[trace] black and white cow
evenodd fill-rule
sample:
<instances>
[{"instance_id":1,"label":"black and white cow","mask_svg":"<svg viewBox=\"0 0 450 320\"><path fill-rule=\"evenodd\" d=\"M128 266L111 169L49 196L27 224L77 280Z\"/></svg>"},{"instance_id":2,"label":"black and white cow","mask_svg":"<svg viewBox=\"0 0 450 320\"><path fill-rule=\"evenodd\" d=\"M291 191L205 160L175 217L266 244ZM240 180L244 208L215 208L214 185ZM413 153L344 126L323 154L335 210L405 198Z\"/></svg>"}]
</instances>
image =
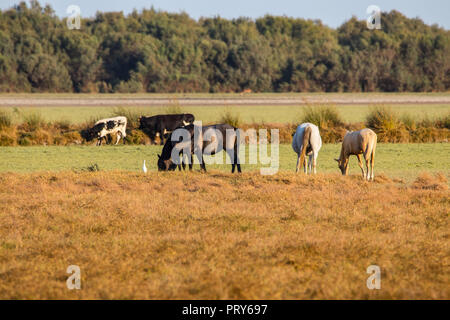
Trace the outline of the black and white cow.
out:
<instances>
[{"instance_id":1,"label":"black and white cow","mask_svg":"<svg viewBox=\"0 0 450 320\"><path fill-rule=\"evenodd\" d=\"M160 145L164 145L164 136L168 133L172 132L177 128L182 126L186 126L191 124L195 121L195 117L191 114L168 114L166 115L158 115L150 117L146 117L144 116L140 118L140 124L139 129L141 130L149 136L153 143L155 142L155 138L159 135L161 141Z\"/></svg>"},{"instance_id":2,"label":"black and white cow","mask_svg":"<svg viewBox=\"0 0 450 320\"><path fill-rule=\"evenodd\" d=\"M126 134L127 118L123 116L119 116L117 117L109 118L100 120L96 122L92 128L82 131L82 137L86 139L86 141L90 141L97 138L97 142L96 145L99 146L102 144L102 140L107 138L108 135L117 135L117 140L115 144L117 145L121 138L125 138Z\"/></svg>"}]
</instances>

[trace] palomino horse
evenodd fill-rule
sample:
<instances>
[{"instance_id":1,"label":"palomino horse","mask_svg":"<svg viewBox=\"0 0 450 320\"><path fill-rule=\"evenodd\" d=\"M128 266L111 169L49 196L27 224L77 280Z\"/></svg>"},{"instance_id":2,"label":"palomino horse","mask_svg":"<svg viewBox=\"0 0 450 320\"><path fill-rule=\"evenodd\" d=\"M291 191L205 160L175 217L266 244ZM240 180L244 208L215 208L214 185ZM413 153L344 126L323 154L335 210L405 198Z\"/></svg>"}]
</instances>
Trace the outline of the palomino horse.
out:
<instances>
[{"instance_id":1,"label":"palomino horse","mask_svg":"<svg viewBox=\"0 0 450 320\"><path fill-rule=\"evenodd\" d=\"M298 155L296 170L297 174L301 167L304 166L304 172L307 173L307 162L306 155L309 155L309 173L313 172L316 173L316 162L318 155L318 153L322 145L322 140L317 126L313 124L309 123L303 123L297 127L297 129L294 135L292 145L293 149Z\"/></svg>"},{"instance_id":2,"label":"palomino horse","mask_svg":"<svg viewBox=\"0 0 450 320\"><path fill-rule=\"evenodd\" d=\"M377 135L370 129L366 128L359 131L351 132L347 132L344 138L339 159L335 159L338 163L340 169L343 175L347 175L348 170L349 155L356 155L358 159L358 162L362 172L363 178L369 180L374 180L374 162L377 139ZM367 174L365 174L361 158L361 154L363 154L366 162ZM368 165L370 160L370 166Z\"/></svg>"},{"instance_id":3,"label":"palomino horse","mask_svg":"<svg viewBox=\"0 0 450 320\"><path fill-rule=\"evenodd\" d=\"M180 171L180 159L174 159L171 157L180 155L187 154L189 162L189 169L192 170L192 155L195 153L199 161L202 170L206 171L205 162L203 158L203 154L213 155L223 150L229 155L232 166L232 173L234 173L236 167L241 172L240 162L238 156L240 139L239 134L239 130L228 124L218 124L206 126L199 126L191 124L177 129L172 133L170 138L166 142L163 148L162 154L158 156L158 167L159 171L175 170L178 165ZM183 132L176 139L175 135L178 130L186 130L188 140L184 141L181 136ZM183 170L185 167L184 160L183 162Z\"/></svg>"}]
</instances>

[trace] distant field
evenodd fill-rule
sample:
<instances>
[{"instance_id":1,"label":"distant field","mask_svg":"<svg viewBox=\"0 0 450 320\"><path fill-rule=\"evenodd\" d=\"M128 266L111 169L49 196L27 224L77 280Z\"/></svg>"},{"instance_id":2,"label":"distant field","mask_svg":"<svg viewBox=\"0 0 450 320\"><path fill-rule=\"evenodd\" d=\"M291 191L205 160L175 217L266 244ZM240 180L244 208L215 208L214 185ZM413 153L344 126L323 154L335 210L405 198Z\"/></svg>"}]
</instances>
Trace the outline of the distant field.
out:
<instances>
[{"instance_id":1,"label":"distant field","mask_svg":"<svg viewBox=\"0 0 450 320\"><path fill-rule=\"evenodd\" d=\"M157 154L161 152L161 146L128 146L121 145L100 147L88 146L81 146L59 147L55 146L21 147L0 147L0 172L32 172L73 170L78 171L85 169L90 165L97 164L101 170L120 170L140 172L145 158L149 170L156 170ZM436 172L441 172L450 177L450 144L446 143L438 144L383 144L379 143L377 147L375 166L375 175L382 173L392 177L402 178L406 181L412 181L421 171ZM318 161L318 172L331 173L338 173L337 164L333 159L338 157L340 149L340 144L325 144L320 151ZM295 171L296 155L292 150L291 145L283 144L280 147L280 171ZM352 157L350 163L350 174L361 174L356 158ZM207 169L219 170L227 172L231 169L230 165L207 165ZM242 171L256 171L262 166L245 164ZM199 166L195 164L194 169L198 170Z\"/></svg>"},{"instance_id":2,"label":"distant field","mask_svg":"<svg viewBox=\"0 0 450 320\"><path fill-rule=\"evenodd\" d=\"M228 111L235 115L239 115L243 123L263 122L270 123L299 123L305 106L288 106L284 105L270 106L261 105L255 106L176 106L182 113L193 113L197 119L207 123L218 122L223 114ZM96 118L110 116L119 105L113 105L109 106L100 106L96 107L90 106L20 107L16 109L23 113L38 112L48 121L54 121L65 120L75 124L84 122ZM408 114L418 119L422 119L426 118L431 119L444 115L450 112L450 104L398 104L391 107L401 115ZM363 122L372 105L364 104L366 105L338 105L336 106L345 121L349 123ZM124 108L143 115L152 115L165 113L174 108L173 104L166 107L153 106L149 107L141 106L128 106ZM11 107L1 107L0 110L7 110L12 112L15 109ZM20 117L16 115L14 121L19 122L21 121Z\"/></svg>"}]
</instances>

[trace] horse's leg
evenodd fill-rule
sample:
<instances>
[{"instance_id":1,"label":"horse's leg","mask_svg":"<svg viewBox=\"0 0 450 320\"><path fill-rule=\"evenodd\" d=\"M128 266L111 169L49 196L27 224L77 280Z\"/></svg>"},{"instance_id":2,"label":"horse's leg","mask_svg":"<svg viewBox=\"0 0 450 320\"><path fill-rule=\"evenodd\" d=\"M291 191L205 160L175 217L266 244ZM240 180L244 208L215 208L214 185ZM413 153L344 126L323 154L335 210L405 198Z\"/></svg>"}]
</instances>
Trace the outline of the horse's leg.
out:
<instances>
[{"instance_id":1,"label":"horse's leg","mask_svg":"<svg viewBox=\"0 0 450 320\"><path fill-rule=\"evenodd\" d=\"M364 156L365 158L367 172L367 176L366 178L369 182L370 180L370 163L369 165L370 158L370 154L369 156L368 154L366 158L366 155Z\"/></svg>"},{"instance_id":2,"label":"horse's leg","mask_svg":"<svg viewBox=\"0 0 450 320\"><path fill-rule=\"evenodd\" d=\"M202 154L201 161L201 168L205 173L207 171L206 168L205 162L204 161L203 156Z\"/></svg>"},{"instance_id":3,"label":"horse's leg","mask_svg":"<svg viewBox=\"0 0 450 320\"><path fill-rule=\"evenodd\" d=\"M304 166L304 173L307 174L307 171L308 161L306 156L304 159L303 168Z\"/></svg>"},{"instance_id":4,"label":"horse's leg","mask_svg":"<svg viewBox=\"0 0 450 320\"><path fill-rule=\"evenodd\" d=\"M189 159L189 170L192 171L193 165L193 160L192 153L188 155Z\"/></svg>"},{"instance_id":5,"label":"horse's leg","mask_svg":"<svg viewBox=\"0 0 450 320\"><path fill-rule=\"evenodd\" d=\"M359 154L355 155L357 156L358 160L359 167L361 168L363 178L365 179L366 176L365 173L362 162L361 157L361 155Z\"/></svg>"},{"instance_id":6,"label":"horse's leg","mask_svg":"<svg viewBox=\"0 0 450 320\"><path fill-rule=\"evenodd\" d=\"M203 153L202 153L199 155L198 153L196 154L198 159L200 163L201 170L205 171L206 173L206 168L203 157Z\"/></svg>"},{"instance_id":7,"label":"horse's leg","mask_svg":"<svg viewBox=\"0 0 450 320\"><path fill-rule=\"evenodd\" d=\"M371 162L370 160L371 166L371 179L373 182L374 178L374 160L375 156L376 142L375 143L372 149L371 156Z\"/></svg>"},{"instance_id":8,"label":"horse's leg","mask_svg":"<svg viewBox=\"0 0 450 320\"><path fill-rule=\"evenodd\" d=\"M302 154L298 153L298 157L297 161L296 172L297 174L300 170L301 166L300 161L301 155Z\"/></svg>"},{"instance_id":9,"label":"horse's leg","mask_svg":"<svg viewBox=\"0 0 450 320\"><path fill-rule=\"evenodd\" d=\"M309 157L309 164L308 168L309 170L309 174L312 174L313 172L313 165L314 153L312 153Z\"/></svg>"},{"instance_id":10,"label":"horse's leg","mask_svg":"<svg viewBox=\"0 0 450 320\"><path fill-rule=\"evenodd\" d=\"M234 149L234 153L233 164L232 173L234 173L234 169L236 165L239 173L241 173L240 160L239 162L238 153L238 149L237 142L235 142Z\"/></svg>"}]
</instances>

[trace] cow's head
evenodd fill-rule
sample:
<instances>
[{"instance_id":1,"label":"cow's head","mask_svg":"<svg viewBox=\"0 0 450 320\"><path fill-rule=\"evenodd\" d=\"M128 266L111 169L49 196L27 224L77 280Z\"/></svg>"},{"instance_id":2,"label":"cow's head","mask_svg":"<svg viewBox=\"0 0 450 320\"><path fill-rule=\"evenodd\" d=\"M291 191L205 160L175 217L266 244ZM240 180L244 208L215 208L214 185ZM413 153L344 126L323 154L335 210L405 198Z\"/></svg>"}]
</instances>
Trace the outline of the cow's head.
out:
<instances>
[{"instance_id":1,"label":"cow's head","mask_svg":"<svg viewBox=\"0 0 450 320\"><path fill-rule=\"evenodd\" d=\"M97 135L92 129L84 129L86 130L82 130L81 133L82 138L89 142L98 137L98 133Z\"/></svg>"},{"instance_id":2,"label":"cow's head","mask_svg":"<svg viewBox=\"0 0 450 320\"><path fill-rule=\"evenodd\" d=\"M81 131L81 136L88 142L94 139L98 139L102 130L105 126L105 123L100 123L91 128L86 129Z\"/></svg>"},{"instance_id":3,"label":"cow's head","mask_svg":"<svg viewBox=\"0 0 450 320\"><path fill-rule=\"evenodd\" d=\"M168 159L164 159L160 156L162 155L158 155L158 164L157 162L158 170L161 171L174 171L176 168L176 166L170 158Z\"/></svg>"}]
</instances>

